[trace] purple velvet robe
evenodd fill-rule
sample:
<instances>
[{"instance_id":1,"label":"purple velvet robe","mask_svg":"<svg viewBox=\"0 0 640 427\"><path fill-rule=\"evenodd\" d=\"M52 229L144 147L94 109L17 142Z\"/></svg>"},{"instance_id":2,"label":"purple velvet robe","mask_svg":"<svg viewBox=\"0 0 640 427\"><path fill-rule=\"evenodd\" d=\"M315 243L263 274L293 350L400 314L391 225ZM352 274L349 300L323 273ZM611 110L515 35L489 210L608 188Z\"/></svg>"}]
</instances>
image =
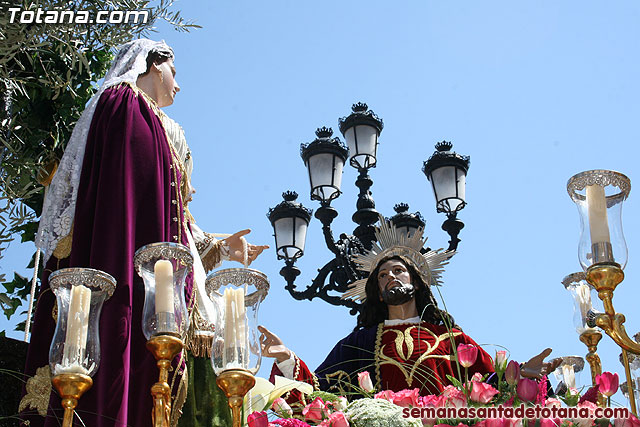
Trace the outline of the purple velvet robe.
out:
<instances>
[{"instance_id":1,"label":"purple velvet robe","mask_svg":"<svg viewBox=\"0 0 640 427\"><path fill-rule=\"evenodd\" d=\"M117 285L113 296L104 303L100 321L101 361L92 387L80 400L76 412L88 427L118 426L151 427L152 400L149 387L159 378L154 356L145 348L146 341L141 326L144 298L144 284L134 269L133 257L136 250L147 244L161 241L187 243L180 187L180 171L175 167L178 181L174 183L174 163L165 132L160 120L143 98L127 86L121 85L106 90L99 100L90 129L83 163L74 221L71 256L59 260L52 255L45 268L25 370L26 376L33 376L37 368L48 364L48 353L55 326L52 314L55 298L48 285L48 277L51 272L64 267L89 267L102 270L115 277ZM54 390L46 419L32 413L27 416L32 426L60 426L63 409ZM190 274L186 283L187 302L191 298L192 278Z\"/></svg>"}]
</instances>

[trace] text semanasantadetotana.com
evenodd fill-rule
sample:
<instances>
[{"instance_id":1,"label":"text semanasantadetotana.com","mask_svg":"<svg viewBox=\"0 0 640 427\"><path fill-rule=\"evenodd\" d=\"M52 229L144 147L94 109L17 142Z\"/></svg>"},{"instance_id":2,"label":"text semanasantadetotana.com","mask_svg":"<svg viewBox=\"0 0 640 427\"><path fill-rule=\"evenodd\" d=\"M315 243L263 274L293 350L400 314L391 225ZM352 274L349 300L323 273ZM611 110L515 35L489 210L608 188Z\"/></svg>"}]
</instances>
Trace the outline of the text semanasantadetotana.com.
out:
<instances>
[{"instance_id":1,"label":"text semanasantadetotana.com","mask_svg":"<svg viewBox=\"0 0 640 427\"><path fill-rule=\"evenodd\" d=\"M92 11L80 10L76 11L64 10L44 10L40 8L36 10L23 10L16 7L8 9L10 16L9 23L34 24L91 24L95 23L102 24L115 24L128 23L132 24L143 23L147 23L149 16L149 10L134 11L130 10L110 10Z\"/></svg>"},{"instance_id":2,"label":"text semanasantadetotana.com","mask_svg":"<svg viewBox=\"0 0 640 427\"><path fill-rule=\"evenodd\" d=\"M404 407L403 412L403 418L452 419L500 419L504 418L509 419L514 418L559 419L591 419L612 418L625 419L629 417L629 412L628 408L596 408L592 410L585 407L543 407L539 406L527 407L521 405L518 407L462 407L458 408L454 407L440 408L431 407L413 408Z\"/></svg>"}]
</instances>

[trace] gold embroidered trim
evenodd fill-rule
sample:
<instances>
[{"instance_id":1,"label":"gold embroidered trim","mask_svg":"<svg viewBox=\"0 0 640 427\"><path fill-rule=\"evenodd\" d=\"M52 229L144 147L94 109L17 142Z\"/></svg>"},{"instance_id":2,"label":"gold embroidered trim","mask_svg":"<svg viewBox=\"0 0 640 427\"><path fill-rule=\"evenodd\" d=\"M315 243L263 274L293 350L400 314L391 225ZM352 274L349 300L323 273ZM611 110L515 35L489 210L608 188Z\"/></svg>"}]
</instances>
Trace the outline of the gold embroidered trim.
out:
<instances>
[{"instance_id":1,"label":"gold embroidered trim","mask_svg":"<svg viewBox=\"0 0 640 427\"><path fill-rule=\"evenodd\" d=\"M66 258L70 255L72 247L73 227L72 224L71 231L66 236L60 239L55 249L52 254L57 258L62 259Z\"/></svg>"},{"instance_id":2,"label":"gold embroidered trim","mask_svg":"<svg viewBox=\"0 0 640 427\"><path fill-rule=\"evenodd\" d=\"M215 238L212 234L205 232L203 233L204 237L204 238L195 242L196 248L199 254L203 255L209 246L215 243Z\"/></svg>"},{"instance_id":3,"label":"gold embroidered trim","mask_svg":"<svg viewBox=\"0 0 640 427\"><path fill-rule=\"evenodd\" d=\"M381 364L380 357L382 353L381 345L383 332L384 323L380 323L377 330L376 337L374 353L375 375L376 381L375 388L379 391L381 388L381 377L380 366Z\"/></svg>"},{"instance_id":4,"label":"gold embroidered trim","mask_svg":"<svg viewBox=\"0 0 640 427\"><path fill-rule=\"evenodd\" d=\"M36 375L35 375L27 380L26 387L27 392L20 402L19 407L19 412L21 412L28 408L31 409L36 409L39 415L46 418L51 393L52 389L51 384L51 376L50 367L47 365L36 369Z\"/></svg>"},{"instance_id":5,"label":"gold embroidered trim","mask_svg":"<svg viewBox=\"0 0 640 427\"><path fill-rule=\"evenodd\" d=\"M447 339L453 339L463 333L461 332L446 332L438 336L428 329L418 325L406 328L404 332L394 329L388 331L396 334L394 341L397 353L403 361L408 362L413 353L414 347L411 331L417 328L418 332L418 340L425 344L427 348L411 366L409 363L403 363L388 356L384 355L384 345L378 349L376 345L376 362L376 374L378 374L380 366L385 364L396 366L402 373L408 386L412 385L415 373L419 369L421 363L427 359L436 359L455 360L454 355L436 355L432 354L439 346L441 342ZM423 331L435 339L433 344L419 338ZM406 344L408 350L406 356L404 353L403 344ZM411 368L407 371L406 366ZM380 340L383 334L380 334Z\"/></svg>"},{"instance_id":6,"label":"gold embroidered trim","mask_svg":"<svg viewBox=\"0 0 640 427\"><path fill-rule=\"evenodd\" d=\"M318 378L315 373L312 372L312 379L314 384L313 385L316 391L320 391L319 379Z\"/></svg>"},{"instance_id":7,"label":"gold embroidered trim","mask_svg":"<svg viewBox=\"0 0 640 427\"><path fill-rule=\"evenodd\" d=\"M197 250L201 255L210 245L210 249L204 253L204 254L201 258L203 266L206 272L208 272L218 266L222 259L222 247L224 244L224 240L216 240L212 235L208 233L204 233L206 237L203 241L196 243Z\"/></svg>"},{"instance_id":8,"label":"gold embroidered trim","mask_svg":"<svg viewBox=\"0 0 640 427\"><path fill-rule=\"evenodd\" d=\"M179 386L173 401L170 419L170 423L171 427L177 427L179 418L182 414L182 410L187 398L188 384L188 370L185 368L181 377ZM184 350L181 355L184 356ZM181 356L181 361L183 360Z\"/></svg>"},{"instance_id":9,"label":"gold embroidered trim","mask_svg":"<svg viewBox=\"0 0 640 427\"><path fill-rule=\"evenodd\" d=\"M200 313L197 298L194 294L192 298L192 303L189 309L191 314L185 345L185 348L191 352L194 357L211 357L211 352L213 341L214 326L205 320Z\"/></svg>"},{"instance_id":10,"label":"gold embroidered trim","mask_svg":"<svg viewBox=\"0 0 640 427\"><path fill-rule=\"evenodd\" d=\"M175 427L180 416L182 412L182 408L186 400L186 394L188 386L188 372L186 366L186 354L184 348L180 353L176 367L171 366L170 370L173 374L169 385L172 392L171 400L172 402L171 406L170 423L172 427ZM181 367L185 362L185 368L180 372ZM177 383L177 389L174 395L172 390L176 389L176 381Z\"/></svg>"},{"instance_id":11,"label":"gold embroidered trim","mask_svg":"<svg viewBox=\"0 0 640 427\"><path fill-rule=\"evenodd\" d=\"M293 376L293 379L296 380L299 378L300 368L301 370L300 364L300 360L294 352L293 354L295 365ZM282 396L284 400L288 400L291 394L292 390L291 390L287 392ZM306 405L304 398L303 394L302 397L304 405Z\"/></svg>"}]
</instances>

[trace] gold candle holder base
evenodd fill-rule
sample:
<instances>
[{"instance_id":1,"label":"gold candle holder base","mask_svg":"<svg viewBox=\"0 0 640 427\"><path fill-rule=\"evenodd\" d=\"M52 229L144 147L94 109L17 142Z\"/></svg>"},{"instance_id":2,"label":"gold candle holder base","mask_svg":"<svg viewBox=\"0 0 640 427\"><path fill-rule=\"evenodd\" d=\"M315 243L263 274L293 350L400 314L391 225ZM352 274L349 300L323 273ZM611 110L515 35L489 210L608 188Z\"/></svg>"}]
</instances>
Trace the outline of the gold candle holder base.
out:
<instances>
[{"instance_id":1,"label":"gold candle holder base","mask_svg":"<svg viewBox=\"0 0 640 427\"><path fill-rule=\"evenodd\" d=\"M224 371L217 377L216 381L218 385L225 393L228 399L229 408L231 408L233 420L233 427L242 427L242 421L241 410L246 393L255 385L255 377L247 371L239 369L233 369Z\"/></svg>"},{"instance_id":2,"label":"gold candle holder base","mask_svg":"<svg viewBox=\"0 0 640 427\"><path fill-rule=\"evenodd\" d=\"M81 396L92 387L93 381L91 377L83 374L61 374L57 375L52 378L52 383L62 398L62 405L64 409L63 427L72 427L75 407L76 407Z\"/></svg>"},{"instance_id":3,"label":"gold candle holder base","mask_svg":"<svg viewBox=\"0 0 640 427\"><path fill-rule=\"evenodd\" d=\"M168 374L173 358L183 349L183 343L180 338L170 335L157 335L148 340L146 346L152 353L156 359L159 370L159 381L154 384L151 388L151 394L153 397L154 406L152 412L152 421L154 427L170 427L171 401L171 390L168 384Z\"/></svg>"},{"instance_id":4,"label":"gold candle holder base","mask_svg":"<svg viewBox=\"0 0 640 427\"><path fill-rule=\"evenodd\" d=\"M597 353L597 346L602 337L602 333L596 330L590 330L583 332L580 336L580 341L584 343L588 348L588 352L586 356L586 359L590 366L592 382L592 386L597 387L596 377L602 373L601 359ZM603 407L605 406L605 396L598 392L598 406Z\"/></svg>"},{"instance_id":5,"label":"gold candle holder base","mask_svg":"<svg viewBox=\"0 0 640 427\"><path fill-rule=\"evenodd\" d=\"M629 351L635 354L640 354L640 344L631 339L628 335L624 327L625 317L622 313L616 313L612 301L614 291L624 278L624 273L620 266L616 264L601 263L590 266L587 270L586 275L586 279L598 292L598 296L603 302L605 312L598 315L595 320L596 325L602 329L621 347L623 355L623 362L628 385L632 380L627 352ZM632 413L637 416L636 404L634 393L629 393L630 408Z\"/></svg>"}]
</instances>

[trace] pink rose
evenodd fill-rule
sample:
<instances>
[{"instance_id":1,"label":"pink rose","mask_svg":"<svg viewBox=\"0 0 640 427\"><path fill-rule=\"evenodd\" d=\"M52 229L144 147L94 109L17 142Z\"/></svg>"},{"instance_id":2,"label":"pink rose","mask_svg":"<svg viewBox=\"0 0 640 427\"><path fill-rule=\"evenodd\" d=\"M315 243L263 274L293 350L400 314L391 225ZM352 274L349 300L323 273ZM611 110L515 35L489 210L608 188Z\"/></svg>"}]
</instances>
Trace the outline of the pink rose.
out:
<instances>
[{"instance_id":1,"label":"pink rose","mask_svg":"<svg viewBox=\"0 0 640 427\"><path fill-rule=\"evenodd\" d=\"M268 420L267 413L263 411L258 413L257 411L250 414L247 418L247 422L249 427L268 427Z\"/></svg>"},{"instance_id":2,"label":"pink rose","mask_svg":"<svg viewBox=\"0 0 640 427\"><path fill-rule=\"evenodd\" d=\"M550 408L554 407L558 408L562 406L562 402L559 399L555 398L548 398L546 401L544 406L548 408Z\"/></svg>"},{"instance_id":3,"label":"pink rose","mask_svg":"<svg viewBox=\"0 0 640 427\"><path fill-rule=\"evenodd\" d=\"M358 378L359 386L364 390L369 393L374 391L374 388L368 371L364 371L359 373L358 374Z\"/></svg>"},{"instance_id":4,"label":"pink rose","mask_svg":"<svg viewBox=\"0 0 640 427\"><path fill-rule=\"evenodd\" d=\"M441 406L441 403L442 397L437 395L429 395L421 397L419 402L421 407L436 407L436 408Z\"/></svg>"},{"instance_id":5,"label":"pink rose","mask_svg":"<svg viewBox=\"0 0 640 427\"><path fill-rule=\"evenodd\" d=\"M476 346L469 344L459 344L457 348L457 353L459 364L466 368L472 366L476 362L478 353L478 349Z\"/></svg>"},{"instance_id":6,"label":"pink rose","mask_svg":"<svg viewBox=\"0 0 640 427\"><path fill-rule=\"evenodd\" d=\"M511 421L507 419L499 418L501 419L488 419L484 421L484 427L510 427L511 425Z\"/></svg>"},{"instance_id":7,"label":"pink rose","mask_svg":"<svg viewBox=\"0 0 640 427\"><path fill-rule=\"evenodd\" d=\"M318 426L323 427L349 427L349 423L344 413L340 412L335 412L330 415L328 419L325 420Z\"/></svg>"},{"instance_id":8,"label":"pink rose","mask_svg":"<svg viewBox=\"0 0 640 427\"><path fill-rule=\"evenodd\" d=\"M525 401L532 402L536 399L538 391L538 387L536 381L528 378L522 378L518 383L516 390L518 396L521 400Z\"/></svg>"},{"instance_id":9,"label":"pink rose","mask_svg":"<svg viewBox=\"0 0 640 427\"><path fill-rule=\"evenodd\" d=\"M540 422L540 427L556 427L561 426L562 422L560 419L556 419L544 418L539 420Z\"/></svg>"},{"instance_id":10,"label":"pink rose","mask_svg":"<svg viewBox=\"0 0 640 427\"><path fill-rule=\"evenodd\" d=\"M429 395L420 397L419 402L419 406L422 407L438 408L444 405L440 402L442 402L443 398L442 396L434 395ZM421 420L424 427L433 427L438 419L425 417Z\"/></svg>"},{"instance_id":11,"label":"pink rose","mask_svg":"<svg viewBox=\"0 0 640 427\"><path fill-rule=\"evenodd\" d=\"M505 375L505 379L508 384L512 386L517 384L520 378L520 368L519 364L515 361L511 360L508 364L506 368Z\"/></svg>"},{"instance_id":12,"label":"pink rose","mask_svg":"<svg viewBox=\"0 0 640 427\"><path fill-rule=\"evenodd\" d=\"M474 381L472 383L472 387L470 395L470 399L477 402L485 404L491 401L491 399L499 392L495 388L488 384Z\"/></svg>"},{"instance_id":13,"label":"pink rose","mask_svg":"<svg viewBox=\"0 0 640 427\"><path fill-rule=\"evenodd\" d=\"M405 389L395 393L393 397L392 403L404 407L418 407L420 397L419 393L419 389L416 388L411 390Z\"/></svg>"},{"instance_id":14,"label":"pink rose","mask_svg":"<svg viewBox=\"0 0 640 427\"><path fill-rule=\"evenodd\" d=\"M495 370L498 372L501 372L505 370L507 365L507 352L503 350L501 351L496 351L496 355L494 363Z\"/></svg>"},{"instance_id":15,"label":"pink rose","mask_svg":"<svg viewBox=\"0 0 640 427\"><path fill-rule=\"evenodd\" d=\"M556 427L562 425L562 420L558 418L553 419L544 419L540 420L541 422L541 427ZM562 407L562 403L559 399L555 398L547 398L544 403L544 407L551 408L553 407L558 408Z\"/></svg>"},{"instance_id":16,"label":"pink rose","mask_svg":"<svg viewBox=\"0 0 640 427\"><path fill-rule=\"evenodd\" d=\"M304 408L302 412L306 420L314 422L320 422L329 415L328 409L326 404L321 398L317 397L315 400L310 403Z\"/></svg>"},{"instance_id":17,"label":"pink rose","mask_svg":"<svg viewBox=\"0 0 640 427\"><path fill-rule=\"evenodd\" d=\"M471 381L482 382L483 375L478 372L474 373L472 377L471 376Z\"/></svg>"},{"instance_id":18,"label":"pink rose","mask_svg":"<svg viewBox=\"0 0 640 427\"><path fill-rule=\"evenodd\" d=\"M576 418L572 420L577 427L589 427L594 425L595 416L594 415L596 408L597 410L597 405L588 401L577 404L578 411L581 408L587 408L589 412L589 418Z\"/></svg>"},{"instance_id":19,"label":"pink rose","mask_svg":"<svg viewBox=\"0 0 640 427\"><path fill-rule=\"evenodd\" d=\"M393 401L395 394L393 391L389 390L384 390L380 392L379 392L374 395L374 398L379 399L384 399L390 401L388 402L393 402Z\"/></svg>"},{"instance_id":20,"label":"pink rose","mask_svg":"<svg viewBox=\"0 0 640 427\"><path fill-rule=\"evenodd\" d=\"M275 399L272 405L272 410L282 418L287 418L292 416L293 414L292 408L288 404L283 398L279 397L279 398Z\"/></svg>"},{"instance_id":21,"label":"pink rose","mask_svg":"<svg viewBox=\"0 0 640 427\"><path fill-rule=\"evenodd\" d=\"M596 382L599 388L599 390L604 396L610 397L618 391L619 379L618 374L613 374L609 372L603 372L602 374L596 377Z\"/></svg>"},{"instance_id":22,"label":"pink rose","mask_svg":"<svg viewBox=\"0 0 640 427\"><path fill-rule=\"evenodd\" d=\"M441 405L445 407L453 407L460 408L466 406L467 402L466 397L462 391L453 386L447 386L442 393L442 398Z\"/></svg>"},{"instance_id":23,"label":"pink rose","mask_svg":"<svg viewBox=\"0 0 640 427\"><path fill-rule=\"evenodd\" d=\"M626 419L615 419L614 424L615 427L640 427L640 420L637 418L631 413L629 413L629 417Z\"/></svg>"}]
</instances>

